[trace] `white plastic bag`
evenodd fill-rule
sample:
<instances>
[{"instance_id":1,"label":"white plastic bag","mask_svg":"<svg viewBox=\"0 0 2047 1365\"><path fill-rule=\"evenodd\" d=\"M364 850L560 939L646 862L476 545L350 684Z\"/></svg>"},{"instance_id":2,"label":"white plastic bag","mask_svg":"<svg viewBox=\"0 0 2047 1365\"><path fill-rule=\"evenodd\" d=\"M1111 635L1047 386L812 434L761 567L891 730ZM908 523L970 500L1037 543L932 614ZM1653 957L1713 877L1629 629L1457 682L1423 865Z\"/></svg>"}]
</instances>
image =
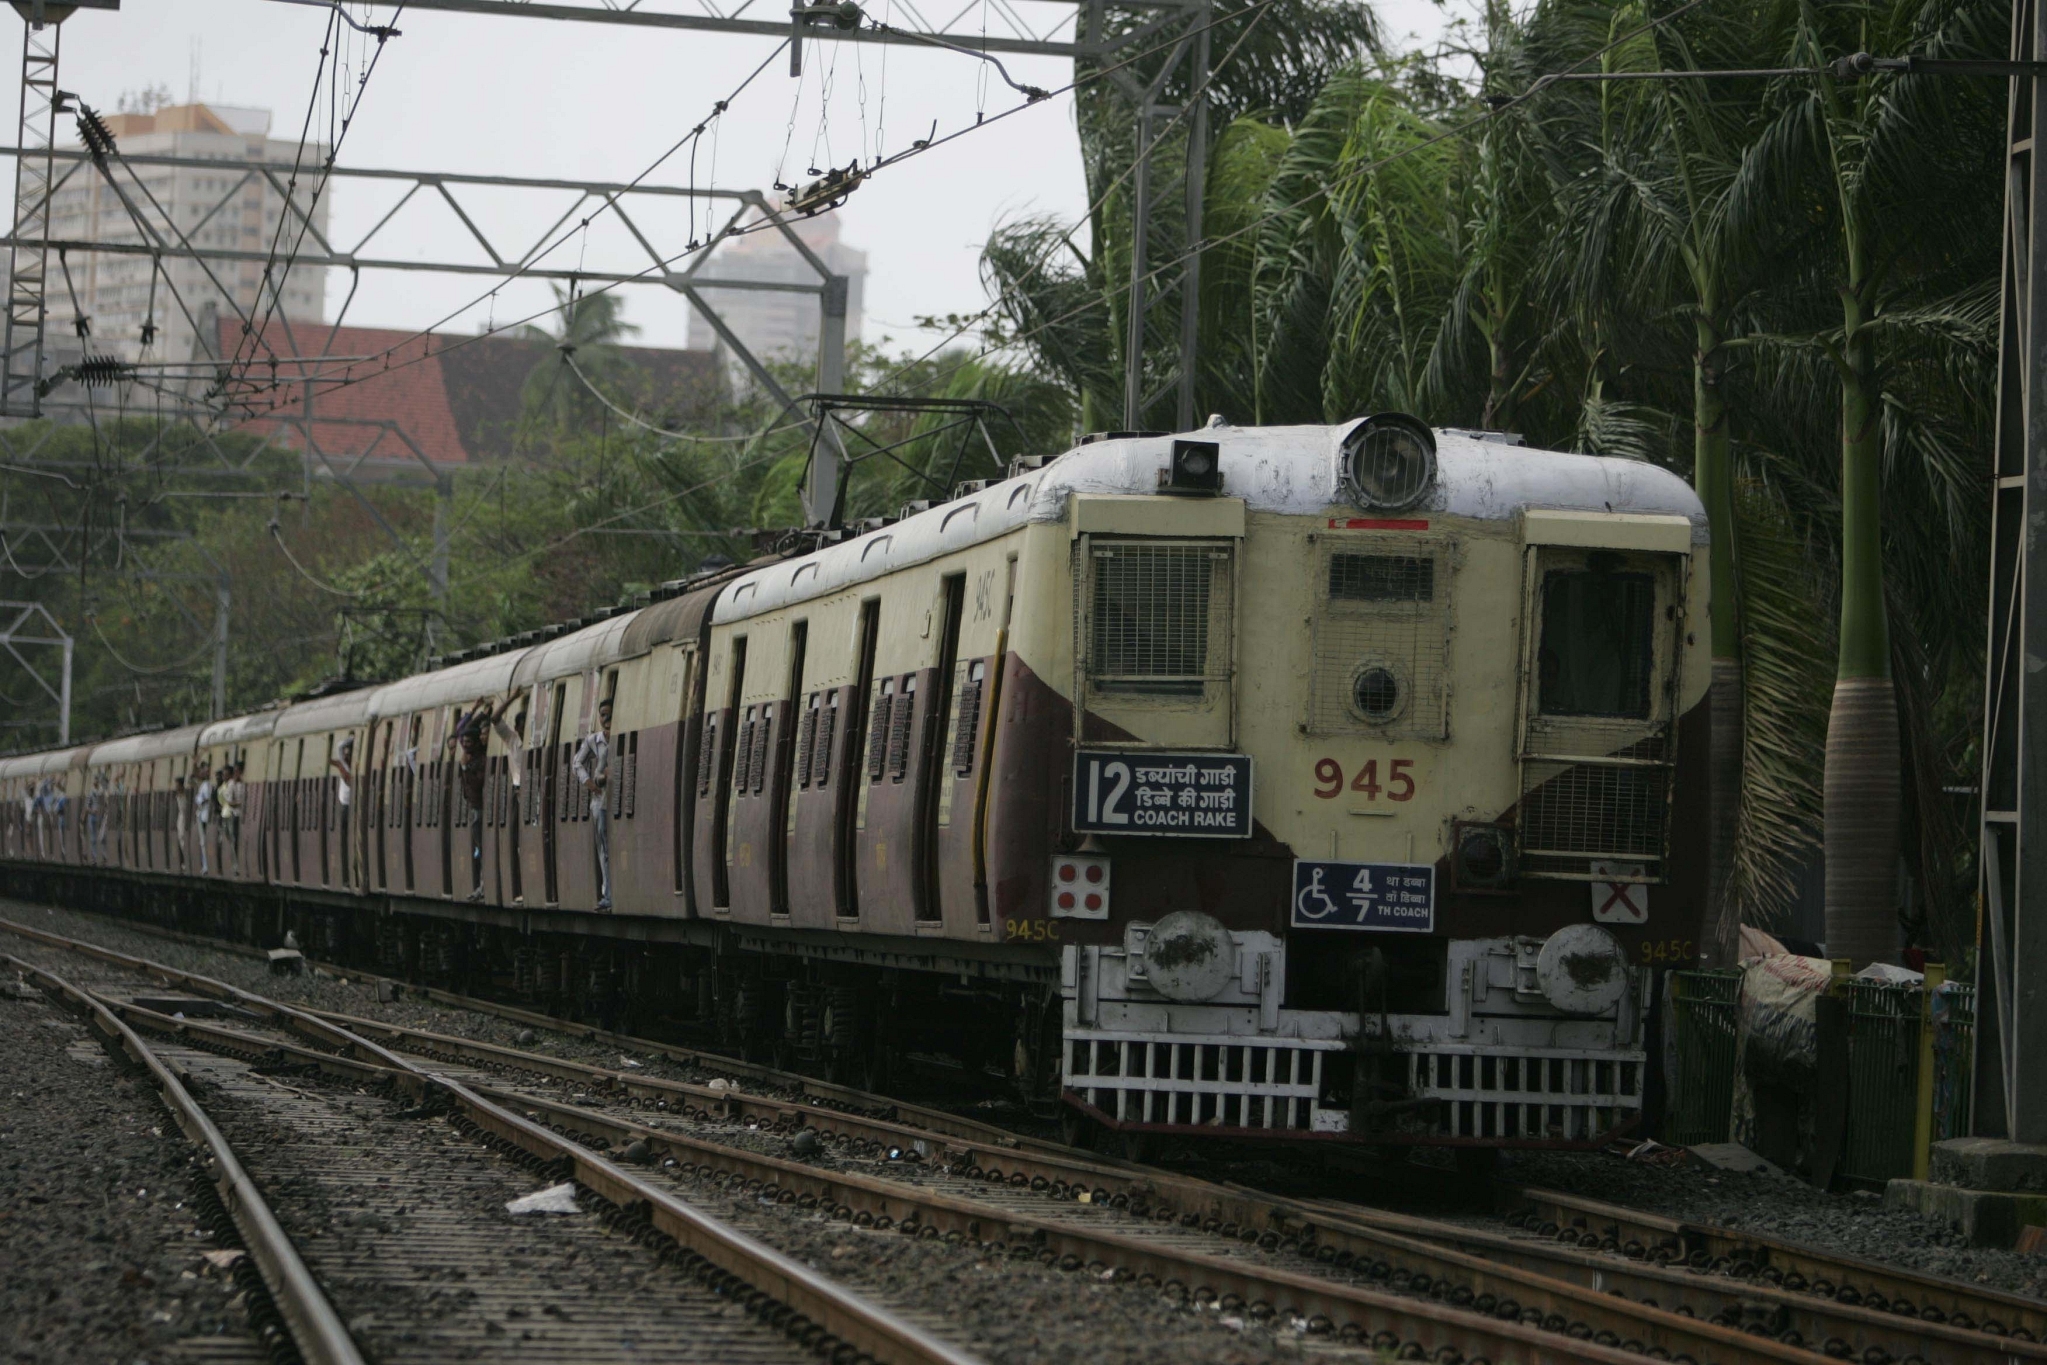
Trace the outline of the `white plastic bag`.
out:
<instances>
[{"instance_id":1,"label":"white plastic bag","mask_svg":"<svg viewBox=\"0 0 2047 1365\"><path fill-rule=\"evenodd\" d=\"M508 1212L514 1215L534 1213L575 1214L581 1211L576 1201L574 1183L565 1182L508 1202L506 1206Z\"/></svg>"}]
</instances>

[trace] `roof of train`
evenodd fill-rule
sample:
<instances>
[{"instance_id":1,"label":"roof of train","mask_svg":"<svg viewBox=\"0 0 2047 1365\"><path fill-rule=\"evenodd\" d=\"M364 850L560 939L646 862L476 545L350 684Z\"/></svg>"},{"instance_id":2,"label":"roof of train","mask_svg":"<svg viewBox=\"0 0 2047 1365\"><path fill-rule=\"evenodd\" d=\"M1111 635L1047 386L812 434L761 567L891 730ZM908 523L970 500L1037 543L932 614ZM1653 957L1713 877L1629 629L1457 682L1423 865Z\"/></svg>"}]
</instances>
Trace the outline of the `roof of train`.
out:
<instances>
[{"instance_id":1,"label":"roof of train","mask_svg":"<svg viewBox=\"0 0 2047 1365\"><path fill-rule=\"evenodd\" d=\"M793 562L765 568L738 578L718 602L713 621L723 624L817 597L1006 533L1027 523L1064 521L1070 494L1155 494L1176 437L1167 436L1096 441L1059 457L1033 473L997 483L970 497L952 501ZM1438 430L1436 482L1412 513L1494 520L1511 519L1529 508L1686 516L1692 523L1694 544L1704 544L1707 533L1704 507L1683 478L1646 462L1533 449ZM1309 516L1350 508L1340 488L1341 446L1353 425L1252 428L1218 426L1184 434L1219 444L1225 494L1242 499L1250 511Z\"/></svg>"},{"instance_id":2,"label":"roof of train","mask_svg":"<svg viewBox=\"0 0 2047 1365\"><path fill-rule=\"evenodd\" d=\"M618 615L544 642L373 687L218 722L0 760L0 779L61 768L90 747L92 763L131 762L267 733L286 736L353 727L374 716L397 715L490 695L637 655L662 642L694 635L708 610L716 623L740 620L797 601L809 600L995 537L1028 523L1064 521L1071 495L1155 493L1175 436L1102 440L1078 448L1033 471L812 554L716 581L677 598ZM1707 540L1705 510L1692 489L1677 475L1645 462L1538 450L1439 429L1436 482L1414 512L1488 520L1508 520L1531 508L1684 516L1692 523L1694 544ZM1310 516L1347 508L1340 486L1341 446L1354 424L1257 428L1214 426L1189 434L1219 444L1227 494L1242 499L1251 511Z\"/></svg>"},{"instance_id":3,"label":"roof of train","mask_svg":"<svg viewBox=\"0 0 2047 1365\"><path fill-rule=\"evenodd\" d=\"M377 717L408 714L451 702L466 702L503 693L511 684L513 673L522 660L539 651L535 648L507 652L404 678L376 689L369 699L364 714Z\"/></svg>"},{"instance_id":4,"label":"roof of train","mask_svg":"<svg viewBox=\"0 0 2047 1365\"><path fill-rule=\"evenodd\" d=\"M206 725L198 724L120 738L93 746L92 759L93 764L128 763L190 753Z\"/></svg>"}]
</instances>

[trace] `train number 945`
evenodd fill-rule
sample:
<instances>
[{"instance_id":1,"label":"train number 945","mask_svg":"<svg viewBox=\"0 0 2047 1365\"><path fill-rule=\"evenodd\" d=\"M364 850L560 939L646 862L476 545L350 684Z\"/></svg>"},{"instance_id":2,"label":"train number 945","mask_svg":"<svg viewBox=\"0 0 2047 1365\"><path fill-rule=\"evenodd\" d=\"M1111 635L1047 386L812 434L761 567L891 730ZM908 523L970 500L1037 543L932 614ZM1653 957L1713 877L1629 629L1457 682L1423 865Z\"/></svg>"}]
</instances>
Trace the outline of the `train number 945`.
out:
<instances>
[{"instance_id":1,"label":"train number 945","mask_svg":"<svg viewBox=\"0 0 2047 1365\"><path fill-rule=\"evenodd\" d=\"M1381 763L1379 759L1366 759L1355 771L1346 786L1349 791L1361 794L1367 801L1377 801L1383 792L1386 799L1397 802L1411 801L1418 789L1410 770L1416 760L1392 759L1386 761L1383 785ZM1346 790L1345 775L1341 764L1335 758L1323 757L1314 766L1315 796L1321 799L1334 799Z\"/></svg>"}]
</instances>

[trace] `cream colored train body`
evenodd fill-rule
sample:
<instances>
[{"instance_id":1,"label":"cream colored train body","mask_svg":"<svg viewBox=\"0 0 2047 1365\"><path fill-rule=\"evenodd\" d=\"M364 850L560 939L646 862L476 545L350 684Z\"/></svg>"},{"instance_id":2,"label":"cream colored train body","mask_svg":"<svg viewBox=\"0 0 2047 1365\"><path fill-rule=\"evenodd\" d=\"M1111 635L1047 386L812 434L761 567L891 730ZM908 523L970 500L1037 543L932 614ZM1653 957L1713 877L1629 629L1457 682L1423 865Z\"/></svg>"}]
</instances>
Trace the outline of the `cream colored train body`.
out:
<instances>
[{"instance_id":1,"label":"cream colored train body","mask_svg":"<svg viewBox=\"0 0 2047 1365\"><path fill-rule=\"evenodd\" d=\"M1646 464L1537 451L1458 432L1434 432L1428 469L1389 505L1360 456L1367 428L1353 424L1105 438L836 544L680 584L654 604L387 685L185 730L0 761L0 851L11 876L56 862L160 885L247 881L278 889L316 940L399 941L411 970L466 969L537 996L574 994L591 962L740 1042L767 1036L827 1066L945 1051L1060 1096L1073 1117L1115 1129L1484 1144L1590 1143L1636 1118L1648 1087L1644 998L1656 964L1689 961L1704 899L1706 598L1704 515L1682 480ZM204 760L246 763L240 839L204 849L175 785ZM465 801L454 734L481 702L495 702L481 803ZM609 778L595 794L575 774L605 702Z\"/></svg>"}]
</instances>

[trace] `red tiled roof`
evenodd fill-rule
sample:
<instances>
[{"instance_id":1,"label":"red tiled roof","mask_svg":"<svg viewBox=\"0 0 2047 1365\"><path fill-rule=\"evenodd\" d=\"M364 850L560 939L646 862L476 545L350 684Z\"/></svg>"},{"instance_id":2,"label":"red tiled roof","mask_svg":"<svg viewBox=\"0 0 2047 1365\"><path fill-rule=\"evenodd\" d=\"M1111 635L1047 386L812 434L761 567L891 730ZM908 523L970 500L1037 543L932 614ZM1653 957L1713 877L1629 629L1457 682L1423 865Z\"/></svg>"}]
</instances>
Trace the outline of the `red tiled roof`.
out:
<instances>
[{"instance_id":1,"label":"red tiled roof","mask_svg":"<svg viewBox=\"0 0 2047 1365\"><path fill-rule=\"evenodd\" d=\"M238 426L293 450L303 446L305 377L343 375L354 382L315 388L311 432L318 449L331 459L415 462L420 456L437 465L458 465L511 455L526 378L554 352L545 341L348 326L333 328L316 322L274 323L265 328L263 345L243 337L239 318L222 318L219 329L220 356L241 359L243 411L254 409ZM717 366L711 352L622 346L618 350L645 391L636 397L670 420L707 409L717 392ZM321 362L272 359L303 355L324 355Z\"/></svg>"},{"instance_id":2,"label":"red tiled roof","mask_svg":"<svg viewBox=\"0 0 2047 1365\"><path fill-rule=\"evenodd\" d=\"M256 413L241 424L242 429L270 436L279 444L296 450L304 445L306 407L303 380L317 365L299 360L272 364L272 356L325 355L316 370L323 375L339 373L358 381L337 387L318 385L313 396L311 438L317 449L331 458L364 456L395 460L415 459L414 451L436 464L465 464L472 460L449 403L446 381L437 351L462 338L379 328L353 327L330 328L316 322L270 323L259 342L243 336L239 318L221 318L219 333L220 356L244 361L236 396Z\"/></svg>"}]
</instances>

